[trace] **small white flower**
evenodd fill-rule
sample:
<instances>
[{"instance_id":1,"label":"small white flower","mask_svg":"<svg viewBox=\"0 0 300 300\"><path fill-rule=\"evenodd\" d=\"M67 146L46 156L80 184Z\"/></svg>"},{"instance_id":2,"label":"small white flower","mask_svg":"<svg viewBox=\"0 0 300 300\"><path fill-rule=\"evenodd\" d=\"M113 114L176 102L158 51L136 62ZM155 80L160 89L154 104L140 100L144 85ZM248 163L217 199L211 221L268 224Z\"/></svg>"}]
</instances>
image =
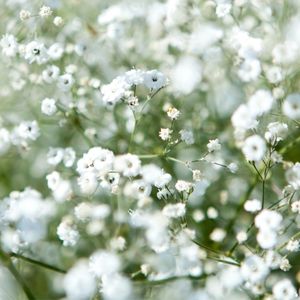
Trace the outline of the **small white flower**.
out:
<instances>
[{"instance_id":1,"label":"small white flower","mask_svg":"<svg viewBox=\"0 0 300 300\"><path fill-rule=\"evenodd\" d=\"M226 16L230 13L232 6L230 3L219 3L216 8L216 14L218 18L222 18Z\"/></svg>"},{"instance_id":2,"label":"small white flower","mask_svg":"<svg viewBox=\"0 0 300 300\"><path fill-rule=\"evenodd\" d=\"M48 58L47 51L43 43L37 41L33 41L26 45L25 49L24 58L29 61L30 64L34 62L35 62L38 64L42 64L46 62L47 62Z\"/></svg>"},{"instance_id":3,"label":"small white flower","mask_svg":"<svg viewBox=\"0 0 300 300\"><path fill-rule=\"evenodd\" d=\"M252 199L254 200L247 200L244 205L244 209L249 212L254 213L261 210L262 209L262 205L261 201L257 199Z\"/></svg>"},{"instance_id":4,"label":"small white flower","mask_svg":"<svg viewBox=\"0 0 300 300\"><path fill-rule=\"evenodd\" d=\"M288 96L283 103L282 110L283 108L283 113L288 117L292 119L299 119L300 117L300 94L290 94Z\"/></svg>"},{"instance_id":5,"label":"small white flower","mask_svg":"<svg viewBox=\"0 0 300 300\"><path fill-rule=\"evenodd\" d=\"M129 154L129 153L124 155L118 156L116 157L114 166L116 171L121 172L124 176L129 177L133 177L137 176L140 172L141 164L140 160L137 155Z\"/></svg>"},{"instance_id":6,"label":"small white flower","mask_svg":"<svg viewBox=\"0 0 300 300\"><path fill-rule=\"evenodd\" d=\"M166 77L160 72L156 70L152 70L144 73L144 85L148 88L152 90L157 90L165 86L167 81L166 82Z\"/></svg>"},{"instance_id":7,"label":"small white flower","mask_svg":"<svg viewBox=\"0 0 300 300\"><path fill-rule=\"evenodd\" d=\"M248 257L242 262L240 270L241 274L244 280L248 281L254 284L262 282L265 279L269 272L269 269L263 260L263 259L256 255L252 255Z\"/></svg>"},{"instance_id":8,"label":"small white flower","mask_svg":"<svg viewBox=\"0 0 300 300\"><path fill-rule=\"evenodd\" d=\"M191 145L195 143L193 133L191 130L182 129L184 130L180 130L180 132L179 132L181 140L185 142L187 145Z\"/></svg>"},{"instance_id":9,"label":"small white flower","mask_svg":"<svg viewBox=\"0 0 300 300\"><path fill-rule=\"evenodd\" d=\"M55 81L58 77L60 72L60 70L57 66L53 65L49 65L51 66L47 66L47 68L42 72L42 76L43 80L47 82L47 83L51 83Z\"/></svg>"},{"instance_id":10,"label":"small white flower","mask_svg":"<svg viewBox=\"0 0 300 300\"><path fill-rule=\"evenodd\" d=\"M268 124L268 129L265 134L265 139L270 143L278 142L284 139L288 132L288 125L284 123L276 122L272 122Z\"/></svg>"},{"instance_id":11,"label":"small white flower","mask_svg":"<svg viewBox=\"0 0 300 300\"><path fill-rule=\"evenodd\" d=\"M261 73L261 65L259 60L255 58L248 58L242 63L239 70L238 69L238 74L241 80L245 82L248 82L256 80Z\"/></svg>"},{"instance_id":12,"label":"small white flower","mask_svg":"<svg viewBox=\"0 0 300 300\"><path fill-rule=\"evenodd\" d=\"M164 141L169 140L171 138L172 130L168 128L161 128L159 133L159 137Z\"/></svg>"},{"instance_id":13,"label":"small white flower","mask_svg":"<svg viewBox=\"0 0 300 300\"><path fill-rule=\"evenodd\" d=\"M93 275L89 271L88 266L88 262L85 260L78 260L74 266L70 269L69 269L67 273L63 279L63 287L66 293L68 299L77 300L81 300L90 299L94 294L96 290L97 284L96 286L96 281Z\"/></svg>"},{"instance_id":14,"label":"small white flower","mask_svg":"<svg viewBox=\"0 0 300 300\"><path fill-rule=\"evenodd\" d=\"M58 81L58 87L63 91L69 91L73 85L74 83L74 79L72 75L67 73L66 74L59 76Z\"/></svg>"},{"instance_id":15,"label":"small white flower","mask_svg":"<svg viewBox=\"0 0 300 300\"><path fill-rule=\"evenodd\" d=\"M63 159L64 151L62 148L53 148L51 147L48 152L47 155L47 161L50 165L54 165L54 166L59 164Z\"/></svg>"},{"instance_id":16,"label":"small white flower","mask_svg":"<svg viewBox=\"0 0 300 300\"><path fill-rule=\"evenodd\" d=\"M21 10L19 14L19 17L21 21L23 21L29 19L31 16L31 12L27 10Z\"/></svg>"},{"instance_id":17,"label":"small white flower","mask_svg":"<svg viewBox=\"0 0 300 300\"><path fill-rule=\"evenodd\" d=\"M6 35L3 35L0 41L0 45L2 48L2 53L7 56L9 57L13 57L17 54L18 50L18 44L15 37L13 35L9 34L4 34Z\"/></svg>"},{"instance_id":18,"label":"small white flower","mask_svg":"<svg viewBox=\"0 0 300 300\"><path fill-rule=\"evenodd\" d=\"M285 256L284 258L282 258L280 262L280 266L279 266L282 271L286 272L290 270L291 269L291 265L289 261Z\"/></svg>"},{"instance_id":19,"label":"small white flower","mask_svg":"<svg viewBox=\"0 0 300 300\"><path fill-rule=\"evenodd\" d=\"M168 111L167 109L167 113L168 117L172 120L174 120L178 119L179 115L180 117L180 111L174 107L169 107Z\"/></svg>"},{"instance_id":20,"label":"small white flower","mask_svg":"<svg viewBox=\"0 0 300 300\"><path fill-rule=\"evenodd\" d=\"M291 186L293 189L298 190L300 187L300 163L297 162L297 163L290 168L286 171L286 178L288 182Z\"/></svg>"},{"instance_id":21,"label":"small white flower","mask_svg":"<svg viewBox=\"0 0 300 300\"><path fill-rule=\"evenodd\" d=\"M277 242L277 234L273 230L269 230L263 229L264 230L260 230L257 235L257 241L261 248L266 249L271 249L275 247Z\"/></svg>"},{"instance_id":22,"label":"small white flower","mask_svg":"<svg viewBox=\"0 0 300 300\"><path fill-rule=\"evenodd\" d=\"M248 104L250 111L253 116L260 116L265 113L269 111L272 107L274 102L274 99L270 91L261 89L257 91L250 97Z\"/></svg>"},{"instance_id":23,"label":"small white flower","mask_svg":"<svg viewBox=\"0 0 300 300\"><path fill-rule=\"evenodd\" d=\"M89 266L90 272L99 278L106 275L112 275L120 271L121 267L121 262L119 258L115 253L109 252L105 250L99 250L92 254L90 258Z\"/></svg>"},{"instance_id":24,"label":"small white flower","mask_svg":"<svg viewBox=\"0 0 300 300\"><path fill-rule=\"evenodd\" d=\"M295 240L291 239L286 246L286 249L289 251L294 252L299 251L300 243L300 241L299 240Z\"/></svg>"},{"instance_id":25,"label":"small white flower","mask_svg":"<svg viewBox=\"0 0 300 300\"><path fill-rule=\"evenodd\" d=\"M64 21L62 17L58 16L56 16L53 20L53 24L58 27L62 26L64 23Z\"/></svg>"},{"instance_id":26,"label":"small white flower","mask_svg":"<svg viewBox=\"0 0 300 300\"><path fill-rule=\"evenodd\" d=\"M82 193L85 194L89 195L93 194L96 190L98 186L98 182L95 173L91 172L84 172L78 179L78 184Z\"/></svg>"},{"instance_id":27,"label":"small white flower","mask_svg":"<svg viewBox=\"0 0 300 300\"><path fill-rule=\"evenodd\" d=\"M50 116L54 115L57 111L56 102L54 99L50 98L45 98L42 102L41 107L41 111L46 115Z\"/></svg>"},{"instance_id":28,"label":"small white flower","mask_svg":"<svg viewBox=\"0 0 300 300\"><path fill-rule=\"evenodd\" d=\"M64 50L63 46L59 43L54 43L54 44L50 46L47 52L48 56L53 60L59 60L62 56L64 52Z\"/></svg>"},{"instance_id":29,"label":"small white flower","mask_svg":"<svg viewBox=\"0 0 300 300\"><path fill-rule=\"evenodd\" d=\"M199 170L195 170L191 171L193 172L193 180L195 181L199 181L203 180L204 177L203 176L202 172Z\"/></svg>"},{"instance_id":30,"label":"small white flower","mask_svg":"<svg viewBox=\"0 0 300 300\"><path fill-rule=\"evenodd\" d=\"M192 183L182 180L178 180L175 185L176 190L179 192L188 192L186 193L190 192L193 186Z\"/></svg>"},{"instance_id":31,"label":"small white flower","mask_svg":"<svg viewBox=\"0 0 300 300\"><path fill-rule=\"evenodd\" d=\"M186 212L186 208L184 203L179 203L175 204L169 204L164 207L162 212L163 214L164 215L169 218L179 218L184 216Z\"/></svg>"},{"instance_id":32,"label":"small white flower","mask_svg":"<svg viewBox=\"0 0 300 300\"><path fill-rule=\"evenodd\" d=\"M272 289L273 295L275 300L294 300L298 298L298 294L295 288L289 279L282 279L274 285Z\"/></svg>"},{"instance_id":33,"label":"small white flower","mask_svg":"<svg viewBox=\"0 0 300 300\"><path fill-rule=\"evenodd\" d=\"M60 240L62 240L64 246L75 246L79 239L79 232L78 232L76 227L70 219L66 219L62 221L57 228L57 234Z\"/></svg>"},{"instance_id":34,"label":"small white flower","mask_svg":"<svg viewBox=\"0 0 300 300\"><path fill-rule=\"evenodd\" d=\"M213 139L215 140L209 140L209 143L207 145L208 152L210 152L219 151L221 148L221 144L220 144L218 139Z\"/></svg>"},{"instance_id":35,"label":"small white flower","mask_svg":"<svg viewBox=\"0 0 300 300\"><path fill-rule=\"evenodd\" d=\"M266 144L264 140L258 135L255 135L248 137L244 142L242 149L243 152L247 160L252 161L258 161L262 160L265 154L266 148Z\"/></svg>"},{"instance_id":36,"label":"small white flower","mask_svg":"<svg viewBox=\"0 0 300 300\"><path fill-rule=\"evenodd\" d=\"M299 201L295 201L291 204L291 208L292 212L296 213L300 213L300 201L298 200Z\"/></svg>"},{"instance_id":37,"label":"small white flower","mask_svg":"<svg viewBox=\"0 0 300 300\"><path fill-rule=\"evenodd\" d=\"M263 209L255 218L255 226L260 229L259 230L271 231L275 230L273 231L279 230L279 228L281 224L283 218L282 217L278 212L271 210L267 209Z\"/></svg>"},{"instance_id":38,"label":"small white flower","mask_svg":"<svg viewBox=\"0 0 300 300\"><path fill-rule=\"evenodd\" d=\"M45 18L51 16L53 12L49 6L45 6L45 5L41 7L39 13L39 15L43 18Z\"/></svg>"}]
</instances>

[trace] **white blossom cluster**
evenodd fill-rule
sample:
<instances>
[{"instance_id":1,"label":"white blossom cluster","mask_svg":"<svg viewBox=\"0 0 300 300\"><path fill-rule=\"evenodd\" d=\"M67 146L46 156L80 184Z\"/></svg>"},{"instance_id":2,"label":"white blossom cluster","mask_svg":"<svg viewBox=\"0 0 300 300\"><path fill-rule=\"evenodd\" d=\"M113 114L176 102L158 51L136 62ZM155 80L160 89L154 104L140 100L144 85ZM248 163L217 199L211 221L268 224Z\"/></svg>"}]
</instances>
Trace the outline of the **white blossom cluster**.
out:
<instances>
[{"instance_id":1,"label":"white blossom cluster","mask_svg":"<svg viewBox=\"0 0 300 300\"><path fill-rule=\"evenodd\" d=\"M296 0L119 0L72 1L62 0L36 1L8 0L0 2L0 260L1 267L0 299L103 300L175 299L200 300L294 300L299 299L300 277L300 94L300 2Z\"/></svg>"}]
</instances>

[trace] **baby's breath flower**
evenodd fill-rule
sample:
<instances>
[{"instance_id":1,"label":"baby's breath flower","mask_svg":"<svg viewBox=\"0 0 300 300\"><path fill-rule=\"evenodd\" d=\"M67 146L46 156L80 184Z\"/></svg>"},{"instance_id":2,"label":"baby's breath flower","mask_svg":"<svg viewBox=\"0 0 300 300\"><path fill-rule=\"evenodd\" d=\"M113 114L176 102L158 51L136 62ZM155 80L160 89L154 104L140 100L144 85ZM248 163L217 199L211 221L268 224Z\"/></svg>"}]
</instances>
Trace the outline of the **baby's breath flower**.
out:
<instances>
[{"instance_id":1,"label":"baby's breath flower","mask_svg":"<svg viewBox=\"0 0 300 300\"><path fill-rule=\"evenodd\" d=\"M45 5L41 7L39 13L39 14L42 18L46 18L52 15L53 12L49 6L45 6Z\"/></svg>"},{"instance_id":2,"label":"baby's breath flower","mask_svg":"<svg viewBox=\"0 0 300 300\"><path fill-rule=\"evenodd\" d=\"M62 26L64 23L64 21L62 17L58 16L56 16L53 20L53 24L58 27Z\"/></svg>"},{"instance_id":3,"label":"baby's breath flower","mask_svg":"<svg viewBox=\"0 0 300 300\"><path fill-rule=\"evenodd\" d=\"M159 137L164 141L172 139L171 138L172 130L168 128L161 128L159 133Z\"/></svg>"},{"instance_id":4,"label":"baby's breath flower","mask_svg":"<svg viewBox=\"0 0 300 300\"><path fill-rule=\"evenodd\" d=\"M23 21L29 19L31 16L31 12L27 10L21 10L19 14L19 17L21 21Z\"/></svg>"}]
</instances>

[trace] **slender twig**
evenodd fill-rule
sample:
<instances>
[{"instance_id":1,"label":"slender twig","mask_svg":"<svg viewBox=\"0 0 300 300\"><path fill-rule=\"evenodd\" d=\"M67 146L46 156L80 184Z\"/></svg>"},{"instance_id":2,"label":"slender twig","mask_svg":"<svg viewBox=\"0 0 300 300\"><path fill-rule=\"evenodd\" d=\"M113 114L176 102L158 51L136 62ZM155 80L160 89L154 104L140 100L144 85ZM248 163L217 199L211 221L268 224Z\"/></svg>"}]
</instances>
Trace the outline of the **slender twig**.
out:
<instances>
[{"instance_id":1,"label":"slender twig","mask_svg":"<svg viewBox=\"0 0 300 300\"><path fill-rule=\"evenodd\" d=\"M39 261L33 259L16 253L10 253L10 256L13 257L26 261L33 264L37 265L41 267L43 267L56 272L63 273L63 274L67 272L66 271L58 267Z\"/></svg>"}]
</instances>

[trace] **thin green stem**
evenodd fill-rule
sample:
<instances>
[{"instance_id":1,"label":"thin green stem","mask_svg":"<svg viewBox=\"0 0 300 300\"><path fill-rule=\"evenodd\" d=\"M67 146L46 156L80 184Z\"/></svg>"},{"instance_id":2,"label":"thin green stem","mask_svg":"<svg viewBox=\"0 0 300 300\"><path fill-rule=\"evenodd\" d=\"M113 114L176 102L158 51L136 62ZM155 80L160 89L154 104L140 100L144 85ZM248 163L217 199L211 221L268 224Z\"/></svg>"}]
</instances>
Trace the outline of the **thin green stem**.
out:
<instances>
[{"instance_id":1,"label":"thin green stem","mask_svg":"<svg viewBox=\"0 0 300 300\"><path fill-rule=\"evenodd\" d=\"M66 273L66 271L58 267L54 266L51 265L43 262L32 259L16 253L10 253L9 255L12 257L14 257L28 262L53 271L61 273Z\"/></svg>"}]
</instances>

